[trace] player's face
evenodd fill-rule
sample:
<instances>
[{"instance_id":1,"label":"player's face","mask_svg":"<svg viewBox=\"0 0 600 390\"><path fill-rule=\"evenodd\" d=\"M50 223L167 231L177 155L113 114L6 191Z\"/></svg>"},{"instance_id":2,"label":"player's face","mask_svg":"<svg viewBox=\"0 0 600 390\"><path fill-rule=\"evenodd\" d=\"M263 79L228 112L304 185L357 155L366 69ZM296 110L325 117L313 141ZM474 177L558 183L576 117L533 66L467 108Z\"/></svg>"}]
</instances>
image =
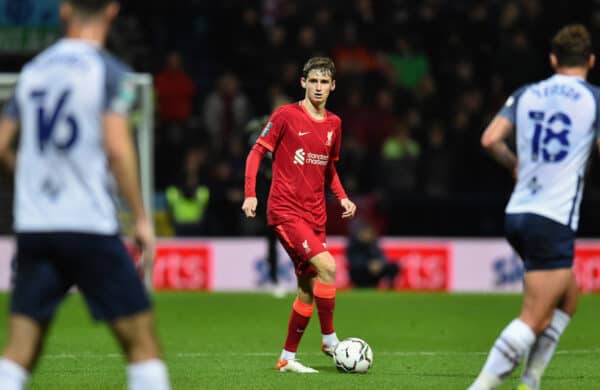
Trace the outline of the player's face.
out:
<instances>
[{"instance_id":1,"label":"player's face","mask_svg":"<svg viewBox=\"0 0 600 390\"><path fill-rule=\"evenodd\" d=\"M305 90L305 96L316 106L324 105L329 95L335 88L335 82L328 73L320 69L316 69L309 71L306 78L302 78L301 81L302 86Z\"/></svg>"}]
</instances>

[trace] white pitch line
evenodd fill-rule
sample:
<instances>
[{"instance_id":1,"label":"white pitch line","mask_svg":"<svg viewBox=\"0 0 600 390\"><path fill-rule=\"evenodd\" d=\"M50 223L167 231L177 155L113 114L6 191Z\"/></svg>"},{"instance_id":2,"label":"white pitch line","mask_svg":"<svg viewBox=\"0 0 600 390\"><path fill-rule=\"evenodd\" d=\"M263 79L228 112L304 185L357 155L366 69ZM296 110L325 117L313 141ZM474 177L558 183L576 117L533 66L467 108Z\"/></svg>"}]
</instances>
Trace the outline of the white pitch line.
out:
<instances>
[{"instance_id":1,"label":"white pitch line","mask_svg":"<svg viewBox=\"0 0 600 390\"><path fill-rule=\"evenodd\" d=\"M276 352L244 352L238 353L234 352L226 353L196 352L181 352L179 353L166 353L167 357L183 358L234 357L275 357L280 355ZM469 352L465 351L383 351L379 352L375 351L376 356L397 356L401 357L422 356L474 356L487 355L489 351L484 352L474 351ZM123 354L115 353L100 354L92 353L62 353L58 354L47 354L42 356L42 358L53 359L93 359L116 358L122 358ZM596 349L559 350L555 354L562 355L577 355L596 354L600 353L600 348ZM321 352L304 352L299 355L306 356L322 356Z\"/></svg>"}]
</instances>

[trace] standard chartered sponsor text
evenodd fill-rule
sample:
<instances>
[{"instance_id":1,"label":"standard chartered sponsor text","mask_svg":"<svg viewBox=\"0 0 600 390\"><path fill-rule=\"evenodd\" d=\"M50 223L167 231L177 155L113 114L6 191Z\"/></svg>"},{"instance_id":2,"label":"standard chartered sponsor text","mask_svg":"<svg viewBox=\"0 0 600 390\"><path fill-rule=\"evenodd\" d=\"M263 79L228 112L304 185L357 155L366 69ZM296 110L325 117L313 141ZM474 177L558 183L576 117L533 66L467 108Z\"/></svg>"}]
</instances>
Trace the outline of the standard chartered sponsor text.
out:
<instances>
[{"instance_id":1,"label":"standard chartered sponsor text","mask_svg":"<svg viewBox=\"0 0 600 390\"><path fill-rule=\"evenodd\" d=\"M329 156L321 154L307 153L306 163L308 164L319 165L327 165L329 158Z\"/></svg>"}]
</instances>

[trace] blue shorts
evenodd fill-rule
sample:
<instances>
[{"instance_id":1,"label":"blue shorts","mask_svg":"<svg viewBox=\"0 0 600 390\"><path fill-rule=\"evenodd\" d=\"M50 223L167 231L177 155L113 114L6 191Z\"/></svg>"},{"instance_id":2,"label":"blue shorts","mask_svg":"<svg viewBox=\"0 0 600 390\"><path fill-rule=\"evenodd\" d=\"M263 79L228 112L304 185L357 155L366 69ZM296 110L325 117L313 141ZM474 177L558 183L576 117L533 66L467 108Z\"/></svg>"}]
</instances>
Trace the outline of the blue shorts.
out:
<instances>
[{"instance_id":1,"label":"blue shorts","mask_svg":"<svg viewBox=\"0 0 600 390\"><path fill-rule=\"evenodd\" d=\"M25 315L41 323L46 323L51 320L56 309L72 286L77 286L84 297L93 317L97 320L112 321L119 318L128 316L150 309L150 303L146 292L132 260L121 240L118 236L63 232L59 233L23 233L17 234L16 274L10 309L12 313Z\"/></svg>"},{"instance_id":2,"label":"blue shorts","mask_svg":"<svg viewBox=\"0 0 600 390\"><path fill-rule=\"evenodd\" d=\"M507 240L522 259L526 271L566 268L571 268L573 263L575 238L576 234L570 227L540 215L529 213L520 213L516 214L505 214L505 231Z\"/></svg>"}]
</instances>

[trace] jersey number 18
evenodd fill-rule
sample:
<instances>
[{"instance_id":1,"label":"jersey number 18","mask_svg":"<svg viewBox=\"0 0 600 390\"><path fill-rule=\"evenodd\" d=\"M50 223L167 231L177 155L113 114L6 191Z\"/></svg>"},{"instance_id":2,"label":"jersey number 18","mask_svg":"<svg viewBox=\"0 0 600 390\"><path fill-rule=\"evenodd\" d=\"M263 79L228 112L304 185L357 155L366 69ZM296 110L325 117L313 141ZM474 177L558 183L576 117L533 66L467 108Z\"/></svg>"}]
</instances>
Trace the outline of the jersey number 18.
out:
<instances>
[{"instance_id":1,"label":"jersey number 18","mask_svg":"<svg viewBox=\"0 0 600 390\"><path fill-rule=\"evenodd\" d=\"M535 125L532 140L532 160L537 162L541 155L543 162L558 162L566 158L570 144L568 138L572 121L569 116L562 112L557 112L547 117L543 111L529 111L529 118L533 120ZM554 130L557 126L559 130Z\"/></svg>"}]
</instances>

